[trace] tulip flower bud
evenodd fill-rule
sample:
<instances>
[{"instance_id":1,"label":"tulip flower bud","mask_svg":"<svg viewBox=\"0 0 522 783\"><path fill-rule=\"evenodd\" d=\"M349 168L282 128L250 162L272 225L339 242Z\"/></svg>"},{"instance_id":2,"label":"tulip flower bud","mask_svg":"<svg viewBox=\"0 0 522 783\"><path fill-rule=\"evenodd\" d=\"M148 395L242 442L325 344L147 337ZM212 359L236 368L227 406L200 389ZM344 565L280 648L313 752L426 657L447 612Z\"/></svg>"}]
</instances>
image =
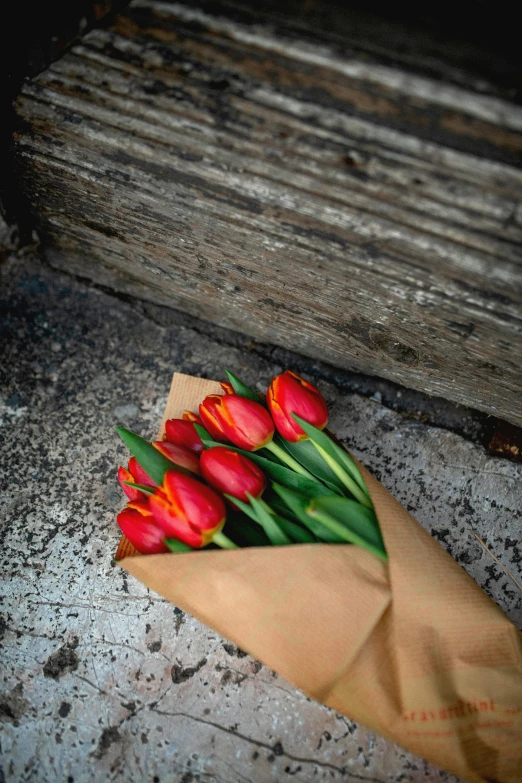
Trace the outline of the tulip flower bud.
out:
<instances>
[{"instance_id":1,"label":"tulip flower bud","mask_svg":"<svg viewBox=\"0 0 522 783\"><path fill-rule=\"evenodd\" d=\"M122 465L118 469L118 479L122 489L131 502L140 499L145 499L144 493L136 489L123 482L130 482L152 487L156 486L154 483L141 467L135 457L130 457L127 470Z\"/></svg>"},{"instance_id":2,"label":"tulip flower bud","mask_svg":"<svg viewBox=\"0 0 522 783\"><path fill-rule=\"evenodd\" d=\"M248 503L247 493L257 498L261 495L266 487L267 481L265 476L261 469L248 458L226 447L217 446L207 450L202 453L200 460L201 473L207 482L221 493L230 495Z\"/></svg>"},{"instance_id":3,"label":"tulip flower bud","mask_svg":"<svg viewBox=\"0 0 522 783\"><path fill-rule=\"evenodd\" d=\"M143 493L139 490L129 486L126 482L136 483L135 480L130 471L122 466L119 466L118 471L118 480L123 491L130 501L134 501L144 497Z\"/></svg>"},{"instance_id":4,"label":"tulip flower bud","mask_svg":"<svg viewBox=\"0 0 522 783\"><path fill-rule=\"evenodd\" d=\"M154 441L152 445L173 463L198 475L200 473L198 456L191 451L187 447L177 445L168 441Z\"/></svg>"},{"instance_id":5,"label":"tulip flower bud","mask_svg":"<svg viewBox=\"0 0 522 783\"><path fill-rule=\"evenodd\" d=\"M220 532L224 524L226 513L224 503L216 492L196 479L173 470L166 472L163 483L149 499L149 506L157 525L162 529L164 537L177 539L194 548L200 548L210 543L214 535Z\"/></svg>"},{"instance_id":6,"label":"tulip flower bud","mask_svg":"<svg viewBox=\"0 0 522 783\"><path fill-rule=\"evenodd\" d=\"M191 421L180 419L168 419L165 424L165 437L167 441L178 446L184 447L195 453L200 453L203 449L203 444Z\"/></svg>"},{"instance_id":7,"label":"tulip flower bud","mask_svg":"<svg viewBox=\"0 0 522 783\"><path fill-rule=\"evenodd\" d=\"M192 412L187 410L184 410L182 418L184 420L199 424L199 425L203 426L200 417Z\"/></svg>"},{"instance_id":8,"label":"tulip flower bud","mask_svg":"<svg viewBox=\"0 0 522 783\"><path fill-rule=\"evenodd\" d=\"M223 390L225 394L234 394L235 392L233 387L231 383L227 382L221 382L220 385Z\"/></svg>"},{"instance_id":9,"label":"tulip flower bud","mask_svg":"<svg viewBox=\"0 0 522 783\"><path fill-rule=\"evenodd\" d=\"M136 483L146 486L155 487L156 485L140 465L134 456L129 459L128 468L132 476L132 477Z\"/></svg>"},{"instance_id":10,"label":"tulip flower bud","mask_svg":"<svg viewBox=\"0 0 522 783\"><path fill-rule=\"evenodd\" d=\"M291 371L286 371L273 379L267 392L267 402L278 432L288 441L295 442L306 439L308 437L290 414L294 413L319 429L323 429L328 421L328 412L325 400L316 388L298 375Z\"/></svg>"},{"instance_id":11,"label":"tulip flower bud","mask_svg":"<svg viewBox=\"0 0 522 783\"><path fill-rule=\"evenodd\" d=\"M262 405L248 398L234 394L228 394L218 398L215 407L215 413L225 437L232 443L238 447L248 451L255 451L267 445L272 439L274 432L274 424L269 414Z\"/></svg>"},{"instance_id":12,"label":"tulip flower bud","mask_svg":"<svg viewBox=\"0 0 522 783\"><path fill-rule=\"evenodd\" d=\"M221 424L217 416L217 406L220 405L222 399L221 395L216 394L212 394L207 396L199 406L199 412L202 425L206 428L212 438L218 441L223 442L227 441L228 439L224 432Z\"/></svg>"},{"instance_id":13,"label":"tulip flower bud","mask_svg":"<svg viewBox=\"0 0 522 783\"><path fill-rule=\"evenodd\" d=\"M118 514L117 519L118 524L123 533L133 546L142 554L158 554L168 552L168 547L162 542L165 535L161 528L155 523L150 509L144 504L134 503L136 504L130 504Z\"/></svg>"}]
</instances>

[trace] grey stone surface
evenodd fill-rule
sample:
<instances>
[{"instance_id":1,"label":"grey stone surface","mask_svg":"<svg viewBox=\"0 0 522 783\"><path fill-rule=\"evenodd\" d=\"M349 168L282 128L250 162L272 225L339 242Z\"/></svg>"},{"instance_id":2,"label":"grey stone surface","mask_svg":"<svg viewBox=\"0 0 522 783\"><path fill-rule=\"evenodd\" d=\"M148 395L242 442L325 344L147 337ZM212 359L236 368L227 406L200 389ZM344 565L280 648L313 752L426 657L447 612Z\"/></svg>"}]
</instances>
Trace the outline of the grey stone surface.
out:
<instances>
[{"instance_id":1,"label":"grey stone surface","mask_svg":"<svg viewBox=\"0 0 522 783\"><path fill-rule=\"evenodd\" d=\"M301 781L456 781L452 777L328 709L314 703L261 664L131 579L110 562L120 536L113 516L123 503L114 471L127 456L111 427L118 422L152 437L160 420L173 370L219 379L228 367L251 383L267 384L272 374L281 370L277 352L258 352L244 339L176 315L163 321L134 300L126 301L47 269L36 260L12 258L2 270L7 303L4 318L1 419L2 457L2 573L0 713L3 778L7 781L66 781L84 783L119 780L176 782L257 783ZM474 530L520 580L520 465L488 456L482 446L455 433L389 409L378 400L340 390L335 384L318 380L332 410L331 427L518 624L522 624L522 594L472 535Z\"/></svg>"}]
</instances>

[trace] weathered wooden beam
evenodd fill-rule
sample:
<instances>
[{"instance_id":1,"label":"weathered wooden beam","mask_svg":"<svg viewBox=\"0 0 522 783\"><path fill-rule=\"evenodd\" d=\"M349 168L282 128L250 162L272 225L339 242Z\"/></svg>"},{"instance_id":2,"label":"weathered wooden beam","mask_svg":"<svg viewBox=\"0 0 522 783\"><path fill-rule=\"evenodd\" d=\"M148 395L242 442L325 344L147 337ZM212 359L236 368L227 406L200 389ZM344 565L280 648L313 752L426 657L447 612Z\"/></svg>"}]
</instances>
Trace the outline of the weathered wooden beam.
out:
<instances>
[{"instance_id":1,"label":"weathered wooden beam","mask_svg":"<svg viewBox=\"0 0 522 783\"><path fill-rule=\"evenodd\" d=\"M296 35L250 21L240 6L210 3L167 3L138 0L106 30L94 30L67 55L25 86L16 106L21 124L16 136L16 161L24 189L38 218L48 258L55 265L121 290L345 367L353 367L481 409L521 424L522 312L521 308L522 220L522 108L493 94L480 94L478 85L437 81L352 48L349 53L332 38Z\"/></svg>"}]
</instances>

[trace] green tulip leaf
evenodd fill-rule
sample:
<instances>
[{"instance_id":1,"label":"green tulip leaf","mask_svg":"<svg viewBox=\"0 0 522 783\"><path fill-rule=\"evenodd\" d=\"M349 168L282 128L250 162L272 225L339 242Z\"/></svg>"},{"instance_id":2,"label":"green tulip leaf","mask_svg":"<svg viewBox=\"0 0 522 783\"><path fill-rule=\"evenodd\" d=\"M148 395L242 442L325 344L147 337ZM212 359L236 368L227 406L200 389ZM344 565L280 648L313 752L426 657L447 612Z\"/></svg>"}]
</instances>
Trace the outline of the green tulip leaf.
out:
<instances>
[{"instance_id":1,"label":"green tulip leaf","mask_svg":"<svg viewBox=\"0 0 522 783\"><path fill-rule=\"evenodd\" d=\"M264 524L260 522L259 515L259 509L254 510L252 506L229 495L225 494L226 498L238 506L245 515L257 523L255 527L249 526L247 520L243 520L241 530L237 531L239 536L240 533L245 537L251 538L253 533L259 540L253 541L251 545L264 546L268 544L279 545L283 543L290 543L294 541L298 543L312 543L316 540L309 532L293 522L278 515L269 513L272 518L271 520L264 519ZM274 520L283 533L291 540L287 542L273 526ZM270 537L267 535L266 528L267 521L272 532ZM264 501L260 501L262 506L266 505ZM229 517L227 517L227 526L229 521ZM258 536L262 536L260 541Z\"/></svg>"},{"instance_id":2,"label":"green tulip leaf","mask_svg":"<svg viewBox=\"0 0 522 783\"><path fill-rule=\"evenodd\" d=\"M223 496L231 503L239 509L248 517L257 523L258 519L256 514L253 508L247 503L227 493L224 493Z\"/></svg>"},{"instance_id":3,"label":"green tulip leaf","mask_svg":"<svg viewBox=\"0 0 522 783\"><path fill-rule=\"evenodd\" d=\"M282 501L281 497L274 492L270 487L264 492L263 498L276 514L294 521L299 521L297 515Z\"/></svg>"},{"instance_id":4,"label":"green tulip leaf","mask_svg":"<svg viewBox=\"0 0 522 783\"><path fill-rule=\"evenodd\" d=\"M342 482L327 463L323 459L313 444L309 439L297 442L292 442L288 441L278 434L275 438L277 444L279 445L320 481L326 485L330 490L336 494L344 494L345 488Z\"/></svg>"},{"instance_id":5,"label":"green tulip leaf","mask_svg":"<svg viewBox=\"0 0 522 783\"><path fill-rule=\"evenodd\" d=\"M285 534L296 543L317 543L317 538L306 528L301 525L278 515L275 516L275 517L279 525Z\"/></svg>"},{"instance_id":6,"label":"green tulip leaf","mask_svg":"<svg viewBox=\"0 0 522 783\"><path fill-rule=\"evenodd\" d=\"M176 539L170 539L166 538L162 540L171 552L177 553L184 552L193 551L193 549L188 545Z\"/></svg>"},{"instance_id":7,"label":"green tulip leaf","mask_svg":"<svg viewBox=\"0 0 522 783\"><path fill-rule=\"evenodd\" d=\"M223 531L232 541L241 547L250 547L254 546L259 547L270 546L271 542L255 519L256 524L252 525L244 512L228 511L227 518Z\"/></svg>"},{"instance_id":8,"label":"green tulip leaf","mask_svg":"<svg viewBox=\"0 0 522 783\"><path fill-rule=\"evenodd\" d=\"M349 542L361 546L386 561L387 556L379 525L374 511L365 507L353 500L334 496L326 496L313 499L307 508L307 514L313 519L338 533Z\"/></svg>"},{"instance_id":9,"label":"green tulip leaf","mask_svg":"<svg viewBox=\"0 0 522 783\"><path fill-rule=\"evenodd\" d=\"M250 518L258 524L263 530L268 538L271 545L278 546L291 543L285 534L279 527L273 516L268 512L257 501L255 507L252 501L256 500L249 494L250 504L244 502L225 493L225 497L232 502Z\"/></svg>"},{"instance_id":10,"label":"green tulip leaf","mask_svg":"<svg viewBox=\"0 0 522 783\"><path fill-rule=\"evenodd\" d=\"M258 523L261 525L274 546L288 545L292 543L289 537L282 530L274 515L267 509L265 504L248 493L247 494L250 504L256 515Z\"/></svg>"},{"instance_id":11,"label":"green tulip leaf","mask_svg":"<svg viewBox=\"0 0 522 783\"><path fill-rule=\"evenodd\" d=\"M185 474L191 476L191 472L174 463L165 456L149 442L140 436L122 427L116 427L115 429L131 453L152 481L159 485L163 482L164 477L166 470L175 470Z\"/></svg>"},{"instance_id":12,"label":"green tulip leaf","mask_svg":"<svg viewBox=\"0 0 522 783\"><path fill-rule=\"evenodd\" d=\"M372 505L367 488L355 463L348 453L334 442L327 434L305 421L297 415L292 413L293 417L306 433L325 462L334 472L353 496L361 503L371 508Z\"/></svg>"},{"instance_id":13,"label":"green tulip leaf","mask_svg":"<svg viewBox=\"0 0 522 783\"><path fill-rule=\"evenodd\" d=\"M264 397L259 393L246 385L238 378L234 374L227 370L226 373L229 381L233 388L235 393L241 396L243 396L256 402L266 405Z\"/></svg>"},{"instance_id":14,"label":"green tulip leaf","mask_svg":"<svg viewBox=\"0 0 522 783\"><path fill-rule=\"evenodd\" d=\"M212 440L210 433L201 425L194 421L194 427L196 431L205 446L205 440ZM219 444L222 445L224 444Z\"/></svg>"},{"instance_id":15,"label":"green tulip leaf","mask_svg":"<svg viewBox=\"0 0 522 783\"><path fill-rule=\"evenodd\" d=\"M154 489L153 487L136 483L137 482L123 481L124 484L142 492L148 495L154 494Z\"/></svg>"},{"instance_id":16,"label":"green tulip leaf","mask_svg":"<svg viewBox=\"0 0 522 783\"><path fill-rule=\"evenodd\" d=\"M309 503L308 499L304 496L274 482L273 489L302 524L306 526L320 541L327 543L347 543L346 538L339 535L329 529L308 514L307 510Z\"/></svg>"}]
</instances>

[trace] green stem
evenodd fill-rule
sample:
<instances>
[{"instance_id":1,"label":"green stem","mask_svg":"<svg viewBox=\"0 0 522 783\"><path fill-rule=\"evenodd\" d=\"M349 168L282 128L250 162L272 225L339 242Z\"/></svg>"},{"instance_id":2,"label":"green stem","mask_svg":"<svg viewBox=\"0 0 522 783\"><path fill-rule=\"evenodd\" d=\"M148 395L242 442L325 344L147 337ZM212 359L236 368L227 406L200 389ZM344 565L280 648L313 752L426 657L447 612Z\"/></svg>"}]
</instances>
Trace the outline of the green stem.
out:
<instances>
[{"instance_id":1,"label":"green stem","mask_svg":"<svg viewBox=\"0 0 522 783\"><path fill-rule=\"evenodd\" d=\"M348 531L342 524L323 512L314 509L310 509L306 511L310 516L322 524L335 534L347 542L365 548L385 561L389 560L387 554L379 548L375 547L371 544Z\"/></svg>"},{"instance_id":2,"label":"green stem","mask_svg":"<svg viewBox=\"0 0 522 783\"><path fill-rule=\"evenodd\" d=\"M221 532L217 532L212 539L213 543L220 547L224 549L235 549L240 548L226 536Z\"/></svg>"},{"instance_id":3,"label":"green stem","mask_svg":"<svg viewBox=\"0 0 522 783\"><path fill-rule=\"evenodd\" d=\"M319 453L341 481L344 485L356 499L362 505L369 508L373 508L371 501L358 485L340 464L334 459L319 445L314 441L312 441L315 447Z\"/></svg>"},{"instance_id":4,"label":"green stem","mask_svg":"<svg viewBox=\"0 0 522 783\"><path fill-rule=\"evenodd\" d=\"M276 512L263 500L259 497L259 501L264 509L269 513L270 513L280 529L283 535L289 539L288 543L295 541L299 543L314 543L316 539L314 537L308 530L309 529L302 528L296 523L281 516Z\"/></svg>"},{"instance_id":5,"label":"green stem","mask_svg":"<svg viewBox=\"0 0 522 783\"><path fill-rule=\"evenodd\" d=\"M299 474L315 482L313 483L320 483L320 481L308 471L296 460L288 453L275 443L272 441L263 447L270 451L289 467Z\"/></svg>"},{"instance_id":6,"label":"green stem","mask_svg":"<svg viewBox=\"0 0 522 783\"><path fill-rule=\"evenodd\" d=\"M340 449L342 451L345 461L344 466L348 473L358 485L368 498L370 497L368 490L359 470L352 457L352 456L341 447L336 444L328 434L324 433L329 440L332 446L336 449Z\"/></svg>"},{"instance_id":7,"label":"green stem","mask_svg":"<svg viewBox=\"0 0 522 783\"><path fill-rule=\"evenodd\" d=\"M274 516L276 516L274 510L261 498L263 497L261 497L257 498L258 501L265 510L265 511Z\"/></svg>"},{"instance_id":8,"label":"green stem","mask_svg":"<svg viewBox=\"0 0 522 783\"><path fill-rule=\"evenodd\" d=\"M307 514L311 516L326 527L332 532L344 540L349 543L353 543L353 540L349 533L344 525L322 512L312 509L307 509Z\"/></svg>"},{"instance_id":9,"label":"green stem","mask_svg":"<svg viewBox=\"0 0 522 783\"><path fill-rule=\"evenodd\" d=\"M172 553L177 553L191 551L193 551L192 547L176 539L169 539L165 538L164 542Z\"/></svg>"},{"instance_id":10,"label":"green stem","mask_svg":"<svg viewBox=\"0 0 522 783\"><path fill-rule=\"evenodd\" d=\"M261 525L274 546L279 546L291 544L291 540L282 529L277 519L272 510L265 501L253 497L247 493L250 504L256 514L258 523Z\"/></svg>"}]
</instances>

